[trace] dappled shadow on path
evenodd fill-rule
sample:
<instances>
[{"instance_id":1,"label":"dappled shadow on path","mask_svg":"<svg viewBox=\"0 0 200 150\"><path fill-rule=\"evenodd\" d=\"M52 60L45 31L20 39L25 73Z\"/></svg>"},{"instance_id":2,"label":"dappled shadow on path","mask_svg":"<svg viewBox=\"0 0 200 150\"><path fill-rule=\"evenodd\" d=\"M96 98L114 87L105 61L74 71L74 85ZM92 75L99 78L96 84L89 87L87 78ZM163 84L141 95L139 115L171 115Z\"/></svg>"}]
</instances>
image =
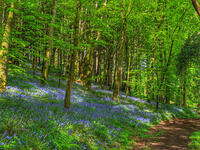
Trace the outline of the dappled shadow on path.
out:
<instances>
[{"instance_id":1,"label":"dappled shadow on path","mask_svg":"<svg viewBox=\"0 0 200 150\"><path fill-rule=\"evenodd\" d=\"M144 139L138 139L136 143L136 147L132 149L137 150L141 150L147 148L159 150L187 150L188 148L189 140L189 136L194 132L198 130L200 130L200 119L176 119L174 120L162 122L158 125L154 126L149 133L150 135L154 135L159 132L162 133L161 136L152 136L152 138Z\"/></svg>"}]
</instances>

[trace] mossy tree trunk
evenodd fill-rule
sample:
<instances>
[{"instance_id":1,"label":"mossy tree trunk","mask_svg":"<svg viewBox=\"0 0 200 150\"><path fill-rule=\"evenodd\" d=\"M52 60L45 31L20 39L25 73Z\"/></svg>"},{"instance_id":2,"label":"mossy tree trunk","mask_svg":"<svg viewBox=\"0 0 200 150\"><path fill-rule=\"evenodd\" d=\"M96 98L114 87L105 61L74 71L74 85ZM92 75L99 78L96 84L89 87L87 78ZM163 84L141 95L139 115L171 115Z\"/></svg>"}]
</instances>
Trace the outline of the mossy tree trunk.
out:
<instances>
[{"instance_id":1,"label":"mossy tree trunk","mask_svg":"<svg viewBox=\"0 0 200 150\"><path fill-rule=\"evenodd\" d=\"M70 70L68 78L66 91L64 107L68 109L70 108L71 94L72 86L74 81L75 67L76 60L77 54L77 50L79 39L78 41L79 37L79 22L81 6L81 2L82 1L78 0L76 2L76 15L74 27L75 32L74 33L74 50L71 57L70 68Z\"/></svg>"},{"instance_id":2,"label":"mossy tree trunk","mask_svg":"<svg viewBox=\"0 0 200 150\"><path fill-rule=\"evenodd\" d=\"M127 49L127 53L126 51L127 56L126 63L127 67L126 78L126 84L125 88L126 86L125 92L126 90L126 96L127 98L130 90L130 84L129 86L130 82L130 73L131 59L132 58L131 55L131 51L128 47Z\"/></svg>"},{"instance_id":3,"label":"mossy tree trunk","mask_svg":"<svg viewBox=\"0 0 200 150\"><path fill-rule=\"evenodd\" d=\"M48 35L49 33L48 47L45 52L45 58L43 64L42 77L41 84L44 85L46 84L46 82L48 75L49 65L50 67L51 54L53 50L53 40L54 26L56 14L57 2L57 0L54 0L53 3L52 18L51 23L49 27L49 31Z\"/></svg>"},{"instance_id":4,"label":"mossy tree trunk","mask_svg":"<svg viewBox=\"0 0 200 150\"><path fill-rule=\"evenodd\" d=\"M109 51L108 65L108 69L107 73L108 71L107 76L107 83L109 87L109 90L112 90L112 86L113 88L112 84L113 80L112 82L113 76L112 78L113 74L113 53L114 53L112 48L110 48Z\"/></svg>"},{"instance_id":5,"label":"mossy tree trunk","mask_svg":"<svg viewBox=\"0 0 200 150\"><path fill-rule=\"evenodd\" d=\"M83 87L84 85L87 89L88 90L92 89L91 88L92 75L93 63L93 50L95 50L91 47L89 47L87 53L84 64L84 75L83 79L82 83L83 81Z\"/></svg>"},{"instance_id":6,"label":"mossy tree trunk","mask_svg":"<svg viewBox=\"0 0 200 150\"><path fill-rule=\"evenodd\" d=\"M186 70L183 74L183 78L182 76L183 81L181 82L183 82L182 85L183 83L182 88L183 98L182 102L182 106L186 106Z\"/></svg>"},{"instance_id":7,"label":"mossy tree trunk","mask_svg":"<svg viewBox=\"0 0 200 150\"><path fill-rule=\"evenodd\" d=\"M10 8L12 9L9 12L7 20L5 27L3 38L1 45L0 54L0 92L4 92L6 90L7 78L7 59L9 44L9 39L11 32L11 25L13 20L14 14L12 10L13 8L14 10L14 4L12 1Z\"/></svg>"},{"instance_id":8,"label":"mossy tree trunk","mask_svg":"<svg viewBox=\"0 0 200 150\"><path fill-rule=\"evenodd\" d=\"M4 1L2 0L0 2L0 30L2 30L3 31L5 20L6 6L4 5L6 5Z\"/></svg>"},{"instance_id":9,"label":"mossy tree trunk","mask_svg":"<svg viewBox=\"0 0 200 150\"><path fill-rule=\"evenodd\" d=\"M114 80L113 98L113 100L116 100L119 94L120 87L121 83L122 74L123 60L123 56L125 44L126 32L126 21L127 21L125 9L125 1L123 0L122 7L122 14L121 12L122 19L122 32L120 46L118 53L118 59L116 59L118 62L116 68L116 72Z\"/></svg>"},{"instance_id":10,"label":"mossy tree trunk","mask_svg":"<svg viewBox=\"0 0 200 150\"><path fill-rule=\"evenodd\" d=\"M125 47L126 39L126 33L127 23L127 19L130 14L132 10L133 6L132 0L129 1L129 4L127 12L126 9L126 1L124 0L122 0L121 5L122 6L121 9L122 28L122 32L121 36L120 47L117 53L118 55L116 61L117 61L116 64L115 73L114 82L113 95L112 99L115 100L117 100L119 93L122 77L123 63L123 55Z\"/></svg>"},{"instance_id":11,"label":"mossy tree trunk","mask_svg":"<svg viewBox=\"0 0 200 150\"><path fill-rule=\"evenodd\" d=\"M109 51L107 48L104 53L105 53L104 60L104 66L103 77L101 87L101 89L105 89L104 88L107 83L107 81L108 77L107 79L108 71L108 65Z\"/></svg>"}]
</instances>

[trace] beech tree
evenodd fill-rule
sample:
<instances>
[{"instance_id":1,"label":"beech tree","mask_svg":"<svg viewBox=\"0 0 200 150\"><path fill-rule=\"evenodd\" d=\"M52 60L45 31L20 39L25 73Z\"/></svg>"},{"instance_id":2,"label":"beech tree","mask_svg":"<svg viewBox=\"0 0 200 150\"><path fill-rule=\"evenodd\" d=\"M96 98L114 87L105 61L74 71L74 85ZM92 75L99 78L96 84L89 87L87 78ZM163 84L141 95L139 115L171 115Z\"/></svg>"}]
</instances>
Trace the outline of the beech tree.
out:
<instances>
[{"instance_id":1,"label":"beech tree","mask_svg":"<svg viewBox=\"0 0 200 150\"><path fill-rule=\"evenodd\" d=\"M10 11L8 12L8 16L5 26L3 37L1 45L0 54L0 92L4 92L6 90L7 78L7 65L8 59L7 57L9 49L9 43L10 37L12 26L11 27L13 19L14 15L14 14L13 10L15 5L14 6L14 2L11 2L10 7Z\"/></svg>"},{"instance_id":2,"label":"beech tree","mask_svg":"<svg viewBox=\"0 0 200 150\"><path fill-rule=\"evenodd\" d=\"M77 57L77 51L79 39L79 23L81 6L81 2L82 1L78 0L76 2L76 14L74 26L74 38L73 36L74 40L73 42L74 48L71 56L70 69L70 70L67 83L66 93L65 98L65 102L64 107L66 108L70 108L71 93L72 87L74 80L77 77L74 77L75 73L75 64Z\"/></svg>"},{"instance_id":3,"label":"beech tree","mask_svg":"<svg viewBox=\"0 0 200 150\"><path fill-rule=\"evenodd\" d=\"M54 26L56 14L57 4L57 0L53 0L53 4L52 15L51 24L50 22L48 34L49 35L48 40L48 47L45 52L45 58L43 63L42 76L41 84L45 85L48 75L48 71L49 69L51 57L53 49L53 40Z\"/></svg>"},{"instance_id":4,"label":"beech tree","mask_svg":"<svg viewBox=\"0 0 200 150\"><path fill-rule=\"evenodd\" d=\"M113 100L116 100L119 94L120 87L122 75L123 61L123 55L125 46L126 38L126 32L127 20L129 15L131 11L133 6L132 5L132 0L130 0L129 4L128 11L126 11L126 1L124 0L121 3L121 13L122 25L121 38L120 45L118 53L117 61L116 62L117 66L116 69L116 73L114 81L113 98Z\"/></svg>"}]
</instances>

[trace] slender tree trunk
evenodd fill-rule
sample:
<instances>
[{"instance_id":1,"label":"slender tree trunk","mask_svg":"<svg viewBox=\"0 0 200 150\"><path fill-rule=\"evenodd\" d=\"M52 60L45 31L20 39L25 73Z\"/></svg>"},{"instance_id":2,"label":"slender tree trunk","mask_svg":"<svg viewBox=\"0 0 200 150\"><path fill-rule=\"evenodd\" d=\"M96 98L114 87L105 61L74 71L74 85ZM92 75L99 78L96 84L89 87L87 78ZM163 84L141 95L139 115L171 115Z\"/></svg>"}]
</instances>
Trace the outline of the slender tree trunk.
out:
<instances>
[{"instance_id":1,"label":"slender tree trunk","mask_svg":"<svg viewBox=\"0 0 200 150\"><path fill-rule=\"evenodd\" d=\"M84 79L84 66L83 68L84 64L84 58L85 60L84 55L84 51L80 51L79 54L78 58L79 56L79 65L80 63L79 68L79 80L82 82Z\"/></svg>"},{"instance_id":2,"label":"slender tree trunk","mask_svg":"<svg viewBox=\"0 0 200 150\"><path fill-rule=\"evenodd\" d=\"M96 49L94 50L93 59L94 60L93 67L93 72L95 78L97 74L97 56Z\"/></svg>"},{"instance_id":3,"label":"slender tree trunk","mask_svg":"<svg viewBox=\"0 0 200 150\"><path fill-rule=\"evenodd\" d=\"M149 79L150 90L148 90L148 96L150 93L150 95L149 99L152 100L159 97L155 97L155 72L156 74L155 69L154 63L155 65L155 58L157 57L155 57L157 50L157 44L159 40L159 38L157 34L158 34L159 30L162 26L164 21L165 16L163 14L160 19L158 19L157 14L158 13L161 11L162 2L159 0L157 3L156 14L155 14L156 16L154 17L154 21L156 24L154 28L154 34L153 41L154 41L152 45L152 52L150 60L150 72L149 77L148 81Z\"/></svg>"},{"instance_id":4,"label":"slender tree trunk","mask_svg":"<svg viewBox=\"0 0 200 150\"><path fill-rule=\"evenodd\" d=\"M14 4L15 3L11 2L11 11L9 11L8 17L5 28L3 38L1 45L0 54L0 92L4 92L6 90L7 78L7 57L9 45L9 39L11 32L11 26L14 15L14 14L12 10L14 8Z\"/></svg>"},{"instance_id":5,"label":"slender tree trunk","mask_svg":"<svg viewBox=\"0 0 200 150\"><path fill-rule=\"evenodd\" d=\"M56 56L55 58L56 54L56 48L53 48L52 51L51 60L50 65L55 68L56 68L55 62L56 58L55 60Z\"/></svg>"},{"instance_id":6,"label":"slender tree trunk","mask_svg":"<svg viewBox=\"0 0 200 150\"><path fill-rule=\"evenodd\" d=\"M183 77L183 89L182 90L183 94L183 98L182 105L185 106L186 106L186 72L184 72Z\"/></svg>"},{"instance_id":7,"label":"slender tree trunk","mask_svg":"<svg viewBox=\"0 0 200 150\"><path fill-rule=\"evenodd\" d=\"M180 106L181 102L180 102L181 88L180 84L181 85L180 80L178 80L178 81L178 86L179 84L176 94L175 92L176 96L176 105L179 106Z\"/></svg>"},{"instance_id":8,"label":"slender tree trunk","mask_svg":"<svg viewBox=\"0 0 200 150\"><path fill-rule=\"evenodd\" d=\"M92 29L90 29L91 31L90 30L89 40L91 44L92 45L88 47L87 53L85 59L86 57L84 64L85 62L84 73L84 78L83 85L88 89L86 90L90 90L91 89L92 77L94 62L95 61L93 56L94 56L95 49L97 46L97 44L96 43L99 40L100 36L100 32L97 32L96 42L95 43L94 42L92 42L94 38ZM98 5L96 3L95 9L97 9ZM90 24L89 22L88 24ZM89 28L91 28L90 26ZM90 13L89 14L90 16Z\"/></svg>"},{"instance_id":9,"label":"slender tree trunk","mask_svg":"<svg viewBox=\"0 0 200 150\"><path fill-rule=\"evenodd\" d=\"M110 49L109 57L108 62L108 69L107 78L108 82L109 90L112 90L112 82L113 76L112 78L113 74L113 49Z\"/></svg>"},{"instance_id":10,"label":"slender tree trunk","mask_svg":"<svg viewBox=\"0 0 200 150\"><path fill-rule=\"evenodd\" d=\"M51 59L51 55L53 48L53 38L54 26L56 14L57 2L57 0L55 0L53 1L54 5L53 3L52 18L51 23L49 29L49 33L48 48L46 49L45 56L46 59L44 59L43 68L42 77L41 84L44 85L46 84L46 81L48 76L48 72L50 64Z\"/></svg>"},{"instance_id":11,"label":"slender tree trunk","mask_svg":"<svg viewBox=\"0 0 200 150\"><path fill-rule=\"evenodd\" d=\"M118 57L117 61L116 72L114 79L114 83L113 96L113 100L116 100L118 97L120 89L121 82L122 78L123 62L123 55L125 47L126 39L126 30L127 22L127 18L129 15L133 7L132 6L132 0L129 1L128 11L126 13L126 1L124 0L122 0L121 4L122 8L121 9L122 25L122 32L120 44L120 47L118 51Z\"/></svg>"},{"instance_id":12,"label":"slender tree trunk","mask_svg":"<svg viewBox=\"0 0 200 150\"><path fill-rule=\"evenodd\" d=\"M161 75L160 84L157 86L159 87L158 90L158 95L160 95L160 92L163 87L164 82L168 71L170 64L171 66L171 61L172 57L174 44L175 40L174 36L177 29L178 29L178 27L180 32L179 23L177 23L177 25L173 31L171 37L171 42L169 50L169 54L168 59L165 66L164 65L163 70ZM180 18L179 22L181 22L183 19L186 12L185 9L181 17Z\"/></svg>"},{"instance_id":13,"label":"slender tree trunk","mask_svg":"<svg viewBox=\"0 0 200 150\"><path fill-rule=\"evenodd\" d=\"M33 75L35 76L36 75L37 63L37 56L33 55L32 58L32 65Z\"/></svg>"},{"instance_id":14,"label":"slender tree trunk","mask_svg":"<svg viewBox=\"0 0 200 150\"><path fill-rule=\"evenodd\" d=\"M95 44L95 48L94 53L95 57L94 58L94 66L95 64L94 73L95 78L96 76L95 82L98 83L99 83L99 78L98 80L99 77L98 76L100 72L100 67L99 69L100 65L100 61L99 61L101 56L98 54L100 54L100 50L98 50L98 46L99 45ZM96 41L98 41L99 40L101 35L99 31L98 30L97 35Z\"/></svg>"},{"instance_id":15,"label":"slender tree trunk","mask_svg":"<svg viewBox=\"0 0 200 150\"><path fill-rule=\"evenodd\" d=\"M0 31L4 30L3 29L3 16L4 8L4 4L2 0L0 2Z\"/></svg>"},{"instance_id":16,"label":"slender tree trunk","mask_svg":"<svg viewBox=\"0 0 200 150\"><path fill-rule=\"evenodd\" d=\"M6 3L4 1L0 1L0 22L1 26L0 29L2 29L2 32L4 30L5 20L6 7Z\"/></svg>"},{"instance_id":17,"label":"slender tree trunk","mask_svg":"<svg viewBox=\"0 0 200 150\"><path fill-rule=\"evenodd\" d=\"M97 76L96 83L100 83L101 81L101 61L102 57L101 54L102 56L101 51L102 50L98 49L98 53L97 66Z\"/></svg>"},{"instance_id":18,"label":"slender tree trunk","mask_svg":"<svg viewBox=\"0 0 200 150\"><path fill-rule=\"evenodd\" d=\"M139 67L138 66L140 65L139 58L139 49L138 51L139 47L137 43L135 51L135 68L134 66L135 70L135 74L134 72L135 76L135 83L134 92L135 96L139 96L138 92L139 90Z\"/></svg>"},{"instance_id":19,"label":"slender tree trunk","mask_svg":"<svg viewBox=\"0 0 200 150\"><path fill-rule=\"evenodd\" d=\"M2 0L0 0L0 32L3 28L3 22L2 24L3 18L2 20L3 16L2 18L3 14L2 16L3 12L3 4L4 4Z\"/></svg>"},{"instance_id":20,"label":"slender tree trunk","mask_svg":"<svg viewBox=\"0 0 200 150\"><path fill-rule=\"evenodd\" d=\"M126 97L128 97L129 92L130 88L130 84L129 86L130 82L130 72L131 58L131 50L129 49L127 49L128 53L127 51L127 73L126 77L127 75L126 80L126 91L125 89L126 93Z\"/></svg>"},{"instance_id":21,"label":"slender tree trunk","mask_svg":"<svg viewBox=\"0 0 200 150\"><path fill-rule=\"evenodd\" d=\"M87 54L85 58L84 65L85 63L84 68L83 82L82 80L83 84L83 86L84 86L88 89L86 90L90 90L91 88L91 80L92 76L93 60L93 50L95 50L91 47L89 47L87 51Z\"/></svg>"},{"instance_id":22,"label":"slender tree trunk","mask_svg":"<svg viewBox=\"0 0 200 150\"><path fill-rule=\"evenodd\" d=\"M62 56L63 56L62 52L64 51L60 50L59 51L59 55L58 53L59 57L58 71L59 69L58 76L59 76L58 83L58 88L60 88L61 84L62 70L62 62L63 64L62 59L63 61Z\"/></svg>"},{"instance_id":23,"label":"slender tree trunk","mask_svg":"<svg viewBox=\"0 0 200 150\"><path fill-rule=\"evenodd\" d=\"M78 0L76 2L76 15L74 29L75 30L74 35L74 48L75 48L71 57L70 70L67 83L66 93L65 98L65 102L64 107L68 109L70 108L71 93L73 81L74 81L75 67L75 63L77 55L77 50L79 39L78 41L79 37L79 21L81 6L81 2L82 1Z\"/></svg>"},{"instance_id":24,"label":"slender tree trunk","mask_svg":"<svg viewBox=\"0 0 200 150\"><path fill-rule=\"evenodd\" d=\"M104 88L107 82L108 66L108 60L109 50L108 49L104 50L107 52L105 52L104 61L104 66L103 77L102 82L101 89L105 89Z\"/></svg>"},{"instance_id":25,"label":"slender tree trunk","mask_svg":"<svg viewBox=\"0 0 200 150\"><path fill-rule=\"evenodd\" d=\"M123 55L125 44L126 38L125 40L126 36L126 19L127 15L126 17L125 6L125 1L123 0L122 5L123 9L122 7L122 32L120 46L118 53L118 57L117 62L118 60L116 71L116 75L114 81L113 97L113 100L116 100L118 98L121 82L122 75L123 59Z\"/></svg>"}]
</instances>

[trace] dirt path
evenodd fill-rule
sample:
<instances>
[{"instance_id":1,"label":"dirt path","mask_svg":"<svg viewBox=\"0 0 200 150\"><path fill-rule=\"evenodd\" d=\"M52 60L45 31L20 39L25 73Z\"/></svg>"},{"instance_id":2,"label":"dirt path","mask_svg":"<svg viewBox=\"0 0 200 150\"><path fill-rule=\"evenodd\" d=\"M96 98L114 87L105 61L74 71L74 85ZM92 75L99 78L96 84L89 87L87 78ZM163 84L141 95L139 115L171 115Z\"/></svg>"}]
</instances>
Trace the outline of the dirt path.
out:
<instances>
[{"instance_id":1,"label":"dirt path","mask_svg":"<svg viewBox=\"0 0 200 150\"><path fill-rule=\"evenodd\" d=\"M153 127L149 133L149 134L154 135L159 132L162 133L161 136L155 137L154 138L142 139L136 140L136 148L133 149L136 150L144 150L147 146L149 149L156 150L187 150L188 148L189 140L189 136L190 136L192 132L199 130L200 130L200 119L174 119L176 120L163 122L162 123Z\"/></svg>"}]
</instances>

